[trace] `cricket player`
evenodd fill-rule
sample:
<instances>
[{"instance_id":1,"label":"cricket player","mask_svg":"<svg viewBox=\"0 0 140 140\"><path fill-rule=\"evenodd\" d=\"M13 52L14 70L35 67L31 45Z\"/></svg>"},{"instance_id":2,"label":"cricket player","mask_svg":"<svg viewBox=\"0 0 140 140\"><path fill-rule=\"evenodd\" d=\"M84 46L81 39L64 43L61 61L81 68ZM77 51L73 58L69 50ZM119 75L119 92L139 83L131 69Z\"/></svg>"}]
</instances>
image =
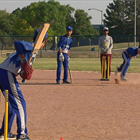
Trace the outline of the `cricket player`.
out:
<instances>
[{"instance_id":1,"label":"cricket player","mask_svg":"<svg viewBox=\"0 0 140 140\"><path fill-rule=\"evenodd\" d=\"M60 40L58 44L58 48L57 59L57 78L56 80L57 84L61 84L60 82L61 70L62 64L63 62L64 72L63 83L65 84L69 84L71 83L67 81L68 77L68 68L69 62L70 50L72 43L72 39L70 38L73 31L73 28L71 26L67 26L66 28L67 32L66 30L67 34L65 35L60 37Z\"/></svg>"},{"instance_id":2,"label":"cricket player","mask_svg":"<svg viewBox=\"0 0 140 140\"><path fill-rule=\"evenodd\" d=\"M121 67L117 67L116 71L115 75L116 74L117 77L119 71L120 73L121 71L121 79L122 81L126 81L127 79L125 76L128 68L130 65L130 63L131 59L137 55L140 55L140 46L138 47L131 47L122 52L123 63L119 66Z\"/></svg>"},{"instance_id":3,"label":"cricket player","mask_svg":"<svg viewBox=\"0 0 140 140\"><path fill-rule=\"evenodd\" d=\"M19 140L29 140L31 139L27 136L28 134L26 124L27 119L26 116L26 103L23 96L18 82L16 78L16 76L20 75L22 79L23 78L29 80L32 76L33 70L32 66L30 66L28 62L31 55L31 53L33 49L33 43L22 41L15 41L14 44L16 52L9 56L4 62L0 64L0 88L4 96L5 94L5 90L8 90L9 92L9 98L8 117L8 137L11 139L15 137L16 136L16 139ZM9 132L11 132L11 128L16 114L17 118L17 136ZM3 137L4 131L4 120L3 118L2 128L1 126L0 133L0 137ZM35 32L33 40L35 41L35 40L40 29L39 29L35 31ZM42 48L45 44L47 39L42 43ZM47 33L45 36L46 39L47 35Z\"/></svg>"},{"instance_id":4,"label":"cricket player","mask_svg":"<svg viewBox=\"0 0 140 140\"><path fill-rule=\"evenodd\" d=\"M112 51L111 51L113 47L113 41L112 37L107 34L109 34L109 30L108 27L104 27L103 29L103 33L104 35L99 38L99 48L101 49L101 53L100 57L101 65L102 67L102 57L105 56L106 56L106 59L108 65L108 56L109 58L109 77L111 73L111 65ZM106 79L107 79L107 77L103 77ZM107 72L106 70L106 74L107 76Z\"/></svg>"}]
</instances>

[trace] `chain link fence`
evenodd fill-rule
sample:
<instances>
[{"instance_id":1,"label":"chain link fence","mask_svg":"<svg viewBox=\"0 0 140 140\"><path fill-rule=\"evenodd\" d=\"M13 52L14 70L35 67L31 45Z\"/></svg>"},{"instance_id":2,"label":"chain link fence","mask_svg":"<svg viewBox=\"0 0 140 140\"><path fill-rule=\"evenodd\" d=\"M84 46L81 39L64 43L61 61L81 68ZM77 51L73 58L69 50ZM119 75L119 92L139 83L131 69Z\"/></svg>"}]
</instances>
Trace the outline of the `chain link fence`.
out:
<instances>
[{"instance_id":1,"label":"chain link fence","mask_svg":"<svg viewBox=\"0 0 140 140\"><path fill-rule=\"evenodd\" d=\"M93 36L89 35L83 36L78 35L80 36L72 35L73 42L71 50L71 57L99 57L100 51L99 47L98 46L98 41L100 36ZM22 41L32 42L33 36L16 36L12 35L14 36L0 36L0 57L6 57L8 56L15 51L14 46L14 42L18 40L24 40ZM134 45L134 35L115 35L117 36L112 36L114 45L113 50L114 56L117 55L119 56L123 50L129 47L133 47ZM60 36L48 36L48 41L47 43L41 51L39 51L39 53L38 57L56 57L57 46ZM137 40L137 46L139 46L140 39L140 35L138 35L136 36Z\"/></svg>"}]
</instances>

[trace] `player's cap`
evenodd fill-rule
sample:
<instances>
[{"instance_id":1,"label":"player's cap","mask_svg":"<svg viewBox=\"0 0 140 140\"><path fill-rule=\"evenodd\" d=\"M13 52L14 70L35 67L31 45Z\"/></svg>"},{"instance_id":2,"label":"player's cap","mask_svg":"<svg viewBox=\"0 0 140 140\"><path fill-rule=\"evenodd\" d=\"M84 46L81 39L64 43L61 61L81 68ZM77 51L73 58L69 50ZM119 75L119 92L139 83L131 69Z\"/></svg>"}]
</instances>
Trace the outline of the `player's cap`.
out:
<instances>
[{"instance_id":1,"label":"player's cap","mask_svg":"<svg viewBox=\"0 0 140 140\"><path fill-rule=\"evenodd\" d=\"M103 31L107 30L105 31L109 31L108 27L104 27L103 30Z\"/></svg>"},{"instance_id":2,"label":"player's cap","mask_svg":"<svg viewBox=\"0 0 140 140\"><path fill-rule=\"evenodd\" d=\"M38 34L41 29L40 28L36 30L35 29L34 37L36 38ZM46 32L44 39L45 38L49 37L48 36Z\"/></svg>"},{"instance_id":3,"label":"player's cap","mask_svg":"<svg viewBox=\"0 0 140 140\"><path fill-rule=\"evenodd\" d=\"M70 30L73 31L73 28L71 26L68 26L67 25L66 30Z\"/></svg>"}]
</instances>

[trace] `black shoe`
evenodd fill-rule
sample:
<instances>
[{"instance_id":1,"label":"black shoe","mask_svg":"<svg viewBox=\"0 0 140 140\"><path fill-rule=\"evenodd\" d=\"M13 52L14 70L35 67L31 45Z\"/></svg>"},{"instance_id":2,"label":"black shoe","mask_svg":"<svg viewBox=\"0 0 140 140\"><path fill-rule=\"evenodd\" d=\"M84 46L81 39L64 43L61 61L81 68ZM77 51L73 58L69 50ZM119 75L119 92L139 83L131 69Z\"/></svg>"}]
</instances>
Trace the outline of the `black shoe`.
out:
<instances>
[{"instance_id":1,"label":"black shoe","mask_svg":"<svg viewBox=\"0 0 140 140\"><path fill-rule=\"evenodd\" d=\"M21 135L20 137L15 140L29 140L31 139L27 136Z\"/></svg>"},{"instance_id":2,"label":"black shoe","mask_svg":"<svg viewBox=\"0 0 140 140\"><path fill-rule=\"evenodd\" d=\"M3 136L5 135L1 132L0 133L0 138Z\"/></svg>"},{"instance_id":3,"label":"black shoe","mask_svg":"<svg viewBox=\"0 0 140 140\"><path fill-rule=\"evenodd\" d=\"M63 81L63 84L72 84L66 80L67 81Z\"/></svg>"},{"instance_id":4,"label":"black shoe","mask_svg":"<svg viewBox=\"0 0 140 140\"><path fill-rule=\"evenodd\" d=\"M61 84L60 81L55 82L60 85Z\"/></svg>"}]
</instances>

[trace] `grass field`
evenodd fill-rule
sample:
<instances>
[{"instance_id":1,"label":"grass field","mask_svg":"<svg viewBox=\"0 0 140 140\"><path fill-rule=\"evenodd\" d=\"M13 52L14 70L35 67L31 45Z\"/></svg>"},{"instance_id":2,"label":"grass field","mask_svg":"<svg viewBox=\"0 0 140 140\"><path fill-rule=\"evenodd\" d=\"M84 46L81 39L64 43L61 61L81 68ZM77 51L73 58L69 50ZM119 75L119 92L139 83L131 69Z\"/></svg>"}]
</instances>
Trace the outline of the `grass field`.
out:
<instances>
[{"instance_id":1,"label":"grass field","mask_svg":"<svg viewBox=\"0 0 140 140\"><path fill-rule=\"evenodd\" d=\"M70 66L71 70L78 71L100 71L100 67L101 67L99 58L71 58L70 61ZM56 70L57 67L56 58L37 58L33 66L35 68L33 69L52 70ZM140 58L133 58L131 61L130 68L129 66L128 72L135 73L139 73L140 71ZM116 70L116 66L118 66L122 63L122 59L120 58L114 58L112 59L112 63L111 67L113 72ZM5 58L0 58L0 64L4 59Z\"/></svg>"},{"instance_id":2,"label":"grass field","mask_svg":"<svg viewBox=\"0 0 140 140\"><path fill-rule=\"evenodd\" d=\"M73 47L70 49L73 51L91 51L92 48L95 47L95 51L98 51L99 47L98 45L93 45L95 46L87 46ZM134 43L132 42L128 43L130 44L126 43L114 43L113 46L113 50L121 49L131 47L135 46L134 45ZM138 43L137 41L137 45L138 47Z\"/></svg>"}]
</instances>

